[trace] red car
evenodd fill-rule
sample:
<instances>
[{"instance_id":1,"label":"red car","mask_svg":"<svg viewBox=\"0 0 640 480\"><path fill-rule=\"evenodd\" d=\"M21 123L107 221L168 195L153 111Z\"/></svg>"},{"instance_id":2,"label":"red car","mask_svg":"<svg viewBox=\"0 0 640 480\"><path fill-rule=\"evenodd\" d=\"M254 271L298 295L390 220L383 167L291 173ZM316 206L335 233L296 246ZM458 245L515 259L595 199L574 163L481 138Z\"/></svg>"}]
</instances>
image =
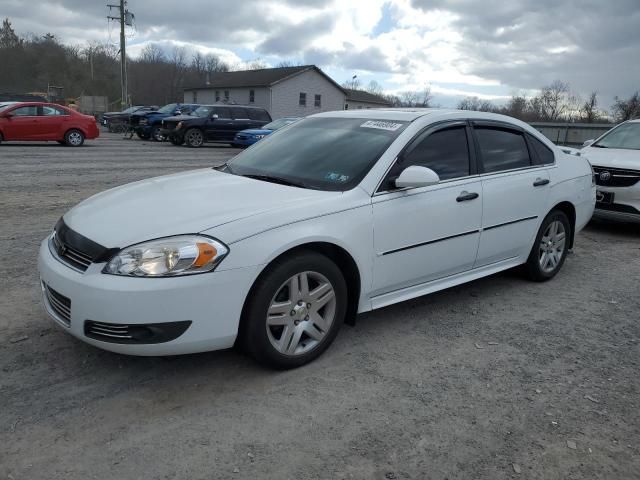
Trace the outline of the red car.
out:
<instances>
[{"instance_id":1,"label":"red car","mask_svg":"<svg viewBox=\"0 0 640 480\"><path fill-rule=\"evenodd\" d=\"M81 146L86 139L95 139L100 135L94 117L82 114L66 107L51 103L31 102L17 102L0 107L0 141L53 141L75 147Z\"/></svg>"}]
</instances>

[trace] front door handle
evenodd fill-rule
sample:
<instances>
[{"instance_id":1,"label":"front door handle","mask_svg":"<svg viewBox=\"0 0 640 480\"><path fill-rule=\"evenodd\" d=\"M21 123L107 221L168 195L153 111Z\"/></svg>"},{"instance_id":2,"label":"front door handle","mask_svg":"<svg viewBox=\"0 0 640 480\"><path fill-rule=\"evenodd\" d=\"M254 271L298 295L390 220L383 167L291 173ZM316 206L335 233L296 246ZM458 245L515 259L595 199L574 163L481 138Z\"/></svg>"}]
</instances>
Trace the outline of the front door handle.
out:
<instances>
[{"instance_id":1,"label":"front door handle","mask_svg":"<svg viewBox=\"0 0 640 480\"><path fill-rule=\"evenodd\" d=\"M542 186L546 185L550 183L550 180L545 178L537 178L533 184L534 187Z\"/></svg>"},{"instance_id":2,"label":"front door handle","mask_svg":"<svg viewBox=\"0 0 640 480\"><path fill-rule=\"evenodd\" d=\"M473 200L479 197L479 193L463 191L460 194L456 199L457 202L460 202Z\"/></svg>"}]
</instances>

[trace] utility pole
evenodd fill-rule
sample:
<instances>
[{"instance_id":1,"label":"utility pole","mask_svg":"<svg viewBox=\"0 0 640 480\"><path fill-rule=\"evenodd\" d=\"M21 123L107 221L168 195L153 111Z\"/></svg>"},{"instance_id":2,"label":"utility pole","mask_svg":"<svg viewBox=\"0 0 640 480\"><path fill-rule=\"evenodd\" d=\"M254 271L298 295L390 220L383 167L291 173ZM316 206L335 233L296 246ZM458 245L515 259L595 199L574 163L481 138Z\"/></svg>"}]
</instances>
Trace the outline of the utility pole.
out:
<instances>
[{"instance_id":1,"label":"utility pole","mask_svg":"<svg viewBox=\"0 0 640 480\"><path fill-rule=\"evenodd\" d=\"M124 111L127 107L129 102L128 91L127 73L126 54L126 48L125 25L131 25L132 23L133 15L125 8L127 3L126 0L120 0L119 5L108 4L107 6L111 9L118 9L119 13L118 17L110 16L106 17L111 20L115 20L120 22L120 43L121 65L121 103Z\"/></svg>"}]
</instances>

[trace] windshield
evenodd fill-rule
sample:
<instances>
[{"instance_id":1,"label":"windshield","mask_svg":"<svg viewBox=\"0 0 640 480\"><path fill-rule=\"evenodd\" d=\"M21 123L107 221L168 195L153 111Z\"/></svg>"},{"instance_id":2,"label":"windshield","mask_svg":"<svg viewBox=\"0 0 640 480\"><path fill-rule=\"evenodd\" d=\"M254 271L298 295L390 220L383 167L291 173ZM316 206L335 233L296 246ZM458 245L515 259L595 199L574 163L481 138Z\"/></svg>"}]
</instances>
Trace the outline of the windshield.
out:
<instances>
[{"instance_id":1,"label":"windshield","mask_svg":"<svg viewBox=\"0 0 640 480\"><path fill-rule=\"evenodd\" d=\"M140 109L142 107L130 107L120 112L123 113L133 113Z\"/></svg>"},{"instance_id":2,"label":"windshield","mask_svg":"<svg viewBox=\"0 0 640 480\"><path fill-rule=\"evenodd\" d=\"M6 104L0 104L0 111L2 111L13 105L13 103L10 103Z\"/></svg>"},{"instance_id":3,"label":"windshield","mask_svg":"<svg viewBox=\"0 0 640 480\"><path fill-rule=\"evenodd\" d=\"M164 106L157 111L160 113L166 114L171 113L176 109L177 105L178 104L173 103Z\"/></svg>"},{"instance_id":4,"label":"windshield","mask_svg":"<svg viewBox=\"0 0 640 480\"><path fill-rule=\"evenodd\" d=\"M597 142L592 145L595 147L606 148L625 149L640 150L640 122L634 123L624 123L610 131Z\"/></svg>"},{"instance_id":5,"label":"windshield","mask_svg":"<svg viewBox=\"0 0 640 480\"><path fill-rule=\"evenodd\" d=\"M290 124L293 123L299 119L295 118L283 118L274 121L263 126L262 128L266 130L270 130L274 131L285 126Z\"/></svg>"},{"instance_id":6,"label":"windshield","mask_svg":"<svg viewBox=\"0 0 640 480\"><path fill-rule=\"evenodd\" d=\"M407 122L374 120L347 118L307 118L297 122L289 128L275 132L234 158L228 165L227 169L230 173L238 175L270 177L316 189L334 191L346 191L356 186L393 141L406 128Z\"/></svg>"},{"instance_id":7,"label":"windshield","mask_svg":"<svg viewBox=\"0 0 640 480\"><path fill-rule=\"evenodd\" d=\"M201 106L191 113L191 115L199 117L209 117L213 111L213 107L209 106Z\"/></svg>"}]
</instances>

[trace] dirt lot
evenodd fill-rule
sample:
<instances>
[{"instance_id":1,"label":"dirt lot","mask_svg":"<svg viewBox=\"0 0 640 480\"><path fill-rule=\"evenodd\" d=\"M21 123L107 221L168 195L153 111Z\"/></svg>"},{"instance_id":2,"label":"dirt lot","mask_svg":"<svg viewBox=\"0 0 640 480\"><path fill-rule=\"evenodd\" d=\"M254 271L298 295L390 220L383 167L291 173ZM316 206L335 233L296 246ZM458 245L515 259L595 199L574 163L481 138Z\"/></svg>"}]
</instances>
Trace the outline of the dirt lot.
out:
<instances>
[{"instance_id":1,"label":"dirt lot","mask_svg":"<svg viewBox=\"0 0 640 480\"><path fill-rule=\"evenodd\" d=\"M0 479L204 479L229 478L310 479L322 478L411 479L527 479L640 478L640 295L640 227L593 223L577 237L575 250L556 279L544 284L528 283L513 271L361 316L355 327L345 326L332 347L317 362L293 372L266 371L233 350L167 359L118 356L83 344L54 327L41 306L35 259L39 242L68 208L95 192L137 179L224 162L236 150L217 145L195 150L107 135L79 150L54 145L0 145L0 252Z\"/></svg>"}]
</instances>

